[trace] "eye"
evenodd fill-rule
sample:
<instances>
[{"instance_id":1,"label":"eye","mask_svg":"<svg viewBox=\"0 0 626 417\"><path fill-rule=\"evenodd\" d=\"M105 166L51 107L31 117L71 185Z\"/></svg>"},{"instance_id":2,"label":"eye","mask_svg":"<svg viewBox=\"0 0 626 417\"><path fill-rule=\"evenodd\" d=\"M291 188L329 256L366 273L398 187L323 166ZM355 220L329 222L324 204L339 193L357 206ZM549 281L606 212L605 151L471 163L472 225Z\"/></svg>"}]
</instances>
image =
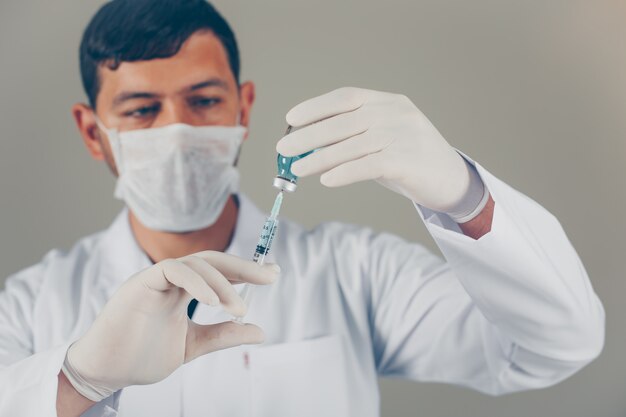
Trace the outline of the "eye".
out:
<instances>
[{"instance_id":1,"label":"eye","mask_svg":"<svg viewBox=\"0 0 626 417\"><path fill-rule=\"evenodd\" d=\"M128 117L139 118L143 118L152 116L157 113L159 109L159 105L155 105L149 106L144 106L124 113L124 116Z\"/></svg>"},{"instance_id":2,"label":"eye","mask_svg":"<svg viewBox=\"0 0 626 417\"><path fill-rule=\"evenodd\" d=\"M196 97L190 99L190 103L193 107L202 108L209 108L220 103L222 101L221 98L213 97Z\"/></svg>"}]
</instances>

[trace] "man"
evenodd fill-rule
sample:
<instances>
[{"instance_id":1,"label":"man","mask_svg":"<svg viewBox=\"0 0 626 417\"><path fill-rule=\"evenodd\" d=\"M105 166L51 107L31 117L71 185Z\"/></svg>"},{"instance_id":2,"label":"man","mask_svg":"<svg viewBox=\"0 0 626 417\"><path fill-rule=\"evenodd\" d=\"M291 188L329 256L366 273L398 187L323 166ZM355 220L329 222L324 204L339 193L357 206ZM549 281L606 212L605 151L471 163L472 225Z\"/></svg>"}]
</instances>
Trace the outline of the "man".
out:
<instances>
[{"instance_id":1,"label":"man","mask_svg":"<svg viewBox=\"0 0 626 417\"><path fill-rule=\"evenodd\" d=\"M287 122L297 129L279 141L276 149L286 157L317 150L293 165L293 173L302 176L321 174L321 183L334 188L369 178L413 201L418 213L446 257L445 263L419 245L361 228L331 222L309 231L285 221L265 267L247 261L265 216L237 191L236 159L248 125L255 94L252 82L239 82L239 57L234 35L220 15L204 0L115 0L102 7L86 29L81 46L81 74L90 105L78 104L72 110L79 130L93 158L105 161L118 178L115 195L128 205L107 231L81 240L69 253L52 252L39 264L10 277L0 300L0 415L85 416L229 416L373 416L378 414L377 375L459 384L493 395L553 385L573 374L600 354L604 339L604 311L575 252L556 219L537 204L493 177L489 172L451 148L420 111L405 96L346 87L299 104L287 114ZM236 282L271 285L254 286L246 321L255 324L240 325L228 319L246 313Z\"/></svg>"}]
</instances>

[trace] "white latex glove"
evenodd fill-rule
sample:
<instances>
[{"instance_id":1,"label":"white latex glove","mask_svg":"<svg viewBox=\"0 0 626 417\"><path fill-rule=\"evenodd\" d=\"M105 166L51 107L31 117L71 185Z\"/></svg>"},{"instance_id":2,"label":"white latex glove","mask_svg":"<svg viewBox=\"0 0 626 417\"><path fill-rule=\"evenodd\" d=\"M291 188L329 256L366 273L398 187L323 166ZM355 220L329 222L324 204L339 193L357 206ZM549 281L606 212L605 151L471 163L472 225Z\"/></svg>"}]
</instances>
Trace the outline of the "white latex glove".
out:
<instances>
[{"instance_id":1,"label":"white latex glove","mask_svg":"<svg viewBox=\"0 0 626 417\"><path fill-rule=\"evenodd\" d=\"M162 261L128 279L116 292L102 310L86 334L69 348L63 368L64 372L77 391L90 400L98 402L125 386L155 383L165 378L183 364L210 352L243 344L261 343L265 335L256 325L227 322L211 325L198 325L187 318L187 307L192 298L209 305L222 305L225 310L236 316L243 316L246 311L246 306L230 283L245 282L253 284L267 284L276 280L280 270L277 265L260 266L253 262L219 252L207 251L182 258Z\"/></svg>"},{"instance_id":2,"label":"white latex glove","mask_svg":"<svg viewBox=\"0 0 626 417\"><path fill-rule=\"evenodd\" d=\"M446 141L433 125L407 97L402 95L348 87L339 89L306 101L292 108L286 116L287 124L301 128L281 139L275 149L284 156L295 156L316 149L317 151L295 162L292 166L292 172L299 177L323 173L320 180L324 186L337 187L365 180L373 180L423 206L436 211L447 213L458 222L467 221L480 212L476 210L481 203L487 201L488 194L476 171Z\"/></svg>"}]
</instances>

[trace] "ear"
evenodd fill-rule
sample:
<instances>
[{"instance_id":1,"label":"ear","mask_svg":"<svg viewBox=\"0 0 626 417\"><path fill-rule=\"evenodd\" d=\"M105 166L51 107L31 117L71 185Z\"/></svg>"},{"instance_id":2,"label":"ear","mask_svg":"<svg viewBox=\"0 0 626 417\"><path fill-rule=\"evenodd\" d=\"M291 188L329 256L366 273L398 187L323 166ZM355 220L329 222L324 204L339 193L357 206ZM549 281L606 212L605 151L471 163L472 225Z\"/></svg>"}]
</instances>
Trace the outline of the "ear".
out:
<instances>
[{"instance_id":1,"label":"ear","mask_svg":"<svg viewBox=\"0 0 626 417\"><path fill-rule=\"evenodd\" d=\"M96 160L105 160L105 153L103 149L103 145L101 139L101 133L97 125L94 110L86 104L78 103L72 107L72 114L83 141L92 157Z\"/></svg>"},{"instance_id":2,"label":"ear","mask_svg":"<svg viewBox=\"0 0 626 417\"><path fill-rule=\"evenodd\" d=\"M254 82L248 81L241 84L239 93L240 97L240 122L242 126L249 127L251 111L254 103L255 97L255 87ZM248 136L248 132L247 131L245 138L246 140Z\"/></svg>"}]
</instances>

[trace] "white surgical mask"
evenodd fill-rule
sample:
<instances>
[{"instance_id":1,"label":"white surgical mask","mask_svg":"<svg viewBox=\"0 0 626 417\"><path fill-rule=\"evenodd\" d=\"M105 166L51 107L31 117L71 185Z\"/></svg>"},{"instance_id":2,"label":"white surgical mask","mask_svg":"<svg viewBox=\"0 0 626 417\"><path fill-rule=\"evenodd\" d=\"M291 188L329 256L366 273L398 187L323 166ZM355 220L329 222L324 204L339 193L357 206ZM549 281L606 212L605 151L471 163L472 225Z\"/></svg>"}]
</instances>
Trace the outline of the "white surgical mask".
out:
<instances>
[{"instance_id":1,"label":"white surgical mask","mask_svg":"<svg viewBox=\"0 0 626 417\"><path fill-rule=\"evenodd\" d=\"M142 224L151 229L170 232L185 232L199 230L214 224L225 206L229 196L239 190L239 173L234 164L246 131L243 126L192 126L184 124L174 124L162 127L119 132L115 129L107 129L98 121L99 127L107 133L119 175L115 190L115 197L124 201L129 208Z\"/></svg>"}]
</instances>

